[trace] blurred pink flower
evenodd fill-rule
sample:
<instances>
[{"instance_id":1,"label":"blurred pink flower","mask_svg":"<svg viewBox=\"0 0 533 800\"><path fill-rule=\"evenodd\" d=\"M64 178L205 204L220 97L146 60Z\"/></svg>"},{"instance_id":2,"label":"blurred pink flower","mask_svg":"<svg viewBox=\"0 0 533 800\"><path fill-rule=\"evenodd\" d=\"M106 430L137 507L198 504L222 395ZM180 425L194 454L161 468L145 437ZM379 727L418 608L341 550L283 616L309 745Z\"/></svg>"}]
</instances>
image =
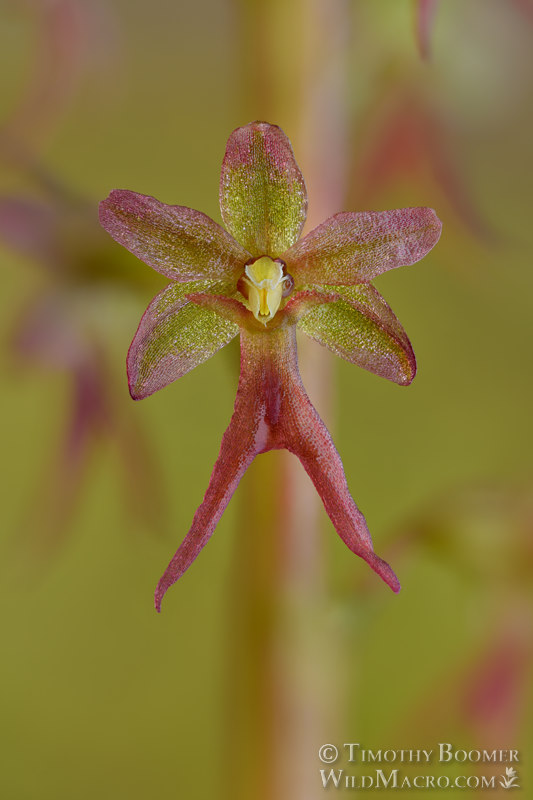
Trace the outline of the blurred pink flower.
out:
<instances>
[{"instance_id":1,"label":"blurred pink flower","mask_svg":"<svg viewBox=\"0 0 533 800\"><path fill-rule=\"evenodd\" d=\"M31 518L24 523L36 543L46 548L59 541L64 534L83 487L85 473L96 442L101 437L116 443L121 461L121 472L127 494L127 507L150 528L160 525L164 506L160 493L156 464L140 430L128 416L113 381L105 335L99 329L98 316L105 313L105 297L110 297L116 305L116 295L132 289L132 283L124 278L115 254L91 213L91 207L56 191L44 199L31 197L0 197L0 240L15 252L28 257L44 271L46 280L20 314L12 336L11 347L17 361L64 373L68 376L70 398L57 452L51 455L38 482L37 498L28 505Z\"/></svg>"},{"instance_id":2,"label":"blurred pink flower","mask_svg":"<svg viewBox=\"0 0 533 800\"><path fill-rule=\"evenodd\" d=\"M463 711L464 723L470 728L476 740L490 746L497 746L500 741L511 742L517 740L523 720L524 703L529 687L533 657L531 616L528 621L513 608L514 613L507 616L496 629L479 657L466 671L461 682L459 705Z\"/></svg>"},{"instance_id":3,"label":"blurred pink flower","mask_svg":"<svg viewBox=\"0 0 533 800\"><path fill-rule=\"evenodd\" d=\"M533 0L512 0L514 6L528 18L530 22L533 22Z\"/></svg>"},{"instance_id":4,"label":"blurred pink flower","mask_svg":"<svg viewBox=\"0 0 533 800\"><path fill-rule=\"evenodd\" d=\"M431 56L431 38L437 10L441 0L415 0L415 18L416 36L420 54L423 59L428 60ZM511 0L511 4L515 6L516 9L533 22L533 0Z\"/></svg>"},{"instance_id":5,"label":"blurred pink flower","mask_svg":"<svg viewBox=\"0 0 533 800\"><path fill-rule=\"evenodd\" d=\"M449 204L457 219L466 224L472 233L481 238L488 238L493 236L473 201L453 147L449 121L444 110L431 103L423 92L409 85L400 90L396 84L385 97L380 99L368 116L370 121L363 136L356 164L358 187L355 196L358 202L371 203L393 183L399 180L432 184L438 188L445 202Z\"/></svg>"},{"instance_id":6,"label":"blurred pink flower","mask_svg":"<svg viewBox=\"0 0 533 800\"><path fill-rule=\"evenodd\" d=\"M243 474L257 454L284 447L297 455L313 482L340 537L352 551L364 559L395 592L400 583L387 563L375 555L366 522L349 493L340 458L329 434L307 396L299 374L296 347L296 327L347 360L404 386L412 381L416 368L413 351L402 326L369 280L390 269L417 262L437 243L442 225L431 208L410 208L393 211L335 214L300 240L307 213L307 191L287 137L278 127L257 122L235 130L228 140L220 181L220 207L228 233L204 214L181 206L167 206L151 197L116 189L100 206L100 222L115 240L173 282L150 302L127 355L129 386L133 399L142 399L187 373L240 333L241 371L233 416L224 437L205 497L196 513L191 528L158 584L155 597L157 611L168 588L184 573L208 541Z\"/></svg>"},{"instance_id":7,"label":"blurred pink flower","mask_svg":"<svg viewBox=\"0 0 533 800\"><path fill-rule=\"evenodd\" d=\"M527 703L533 659L533 615L531 611L531 575L533 564L533 491L531 485L488 484L462 486L444 495L408 525L403 536L398 532L395 538L397 559L403 548L404 558L418 547L434 554L442 569L446 567L458 577L462 575L469 585L476 587L476 614L472 606L469 617L477 623L470 636L471 644L461 661L437 678L438 689L433 686L412 723L413 729L420 730L422 719L436 727L453 724L468 731L475 746L500 747L503 741L510 743L516 741L527 718Z\"/></svg>"},{"instance_id":8,"label":"blurred pink flower","mask_svg":"<svg viewBox=\"0 0 533 800\"><path fill-rule=\"evenodd\" d=\"M431 54L431 38L432 28L439 0L416 0L416 32L418 45L421 57L425 59L429 59Z\"/></svg>"},{"instance_id":9,"label":"blurred pink flower","mask_svg":"<svg viewBox=\"0 0 533 800\"><path fill-rule=\"evenodd\" d=\"M103 69L111 53L115 59L117 51L117 30L109 4L105 5L98 0L91 0L90 4L82 0L18 0L19 10L26 10L25 19L28 29L35 28L34 42L31 50L32 60L28 67L28 75L7 119L0 122L0 135L4 149L8 146L11 160L19 154L19 149L42 140L62 120L64 113L75 99L83 79L90 70Z\"/></svg>"}]
</instances>

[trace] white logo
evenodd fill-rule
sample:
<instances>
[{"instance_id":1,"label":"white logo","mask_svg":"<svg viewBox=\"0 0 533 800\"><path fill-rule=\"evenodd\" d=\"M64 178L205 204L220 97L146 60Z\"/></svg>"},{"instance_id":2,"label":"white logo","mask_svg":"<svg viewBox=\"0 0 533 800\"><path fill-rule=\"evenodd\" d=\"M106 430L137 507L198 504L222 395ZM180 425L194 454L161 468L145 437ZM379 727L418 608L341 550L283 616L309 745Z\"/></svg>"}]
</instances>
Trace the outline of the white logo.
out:
<instances>
[{"instance_id":1,"label":"white logo","mask_svg":"<svg viewBox=\"0 0 533 800\"><path fill-rule=\"evenodd\" d=\"M518 782L518 777L515 770L511 767L507 767L505 771L505 775L506 776L502 775L502 780L500 780L500 784L503 788L507 789L512 788L520 788Z\"/></svg>"}]
</instances>

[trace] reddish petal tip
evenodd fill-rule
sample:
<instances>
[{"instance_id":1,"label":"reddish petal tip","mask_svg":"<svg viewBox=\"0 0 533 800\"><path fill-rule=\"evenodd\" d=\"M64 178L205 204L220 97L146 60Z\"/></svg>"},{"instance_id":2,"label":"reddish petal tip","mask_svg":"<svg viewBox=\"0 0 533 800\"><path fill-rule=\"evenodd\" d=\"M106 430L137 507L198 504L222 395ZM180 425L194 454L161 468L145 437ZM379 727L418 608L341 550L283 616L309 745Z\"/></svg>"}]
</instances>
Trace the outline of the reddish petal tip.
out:
<instances>
[{"instance_id":1,"label":"reddish petal tip","mask_svg":"<svg viewBox=\"0 0 533 800\"><path fill-rule=\"evenodd\" d=\"M136 390L135 383L135 377L131 373L129 366L127 363L127 369L128 387L130 396L134 401L138 401L143 399L143 395L139 394L140 393Z\"/></svg>"},{"instance_id":2,"label":"reddish petal tip","mask_svg":"<svg viewBox=\"0 0 533 800\"><path fill-rule=\"evenodd\" d=\"M401 585L396 575L388 563L372 552L366 560L369 565L396 594L401 590Z\"/></svg>"},{"instance_id":3,"label":"reddish petal tip","mask_svg":"<svg viewBox=\"0 0 533 800\"><path fill-rule=\"evenodd\" d=\"M143 399L149 395L149 393L145 393L137 387L136 382L136 376L131 372L129 364L127 364L127 372L128 386L129 392L131 399L137 402Z\"/></svg>"},{"instance_id":4,"label":"reddish petal tip","mask_svg":"<svg viewBox=\"0 0 533 800\"><path fill-rule=\"evenodd\" d=\"M169 586L165 584L160 580L156 588L154 595L154 606L157 613L161 613L161 606L163 598Z\"/></svg>"},{"instance_id":5,"label":"reddish petal tip","mask_svg":"<svg viewBox=\"0 0 533 800\"><path fill-rule=\"evenodd\" d=\"M440 237L442 229L442 222L434 209L428 207L425 209L427 213L428 220L431 224L433 231L433 235L435 245Z\"/></svg>"},{"instance_id":6,"label":"reddish petal tip","mask_svg":"<svg viewBox=\"0 0 533 800\"><path fill-rule=\"evenodd\" d=\"M413 222L418 224L418 232L419 238L413 252L413 259L411 263L415 263L420 260L431 251L438 242L440 238L442 230L442 223L435 210L429 207L414 207L405 210L409 215Z\"/></svg>"},{"instance_id":7,"label":"reddish petal tip","mask_svg":"<svg viewBox=\"0 0 533 800\"><path fill-rule=\"evenodd\" d=\"M406 387L410 385L413 381L416 376L417 370L417 366L415 358L413 352L411 357L409 359L408 368L409 372L405 374L404 380L398 381L398 385Z\"/></svg>"}]
</instances>

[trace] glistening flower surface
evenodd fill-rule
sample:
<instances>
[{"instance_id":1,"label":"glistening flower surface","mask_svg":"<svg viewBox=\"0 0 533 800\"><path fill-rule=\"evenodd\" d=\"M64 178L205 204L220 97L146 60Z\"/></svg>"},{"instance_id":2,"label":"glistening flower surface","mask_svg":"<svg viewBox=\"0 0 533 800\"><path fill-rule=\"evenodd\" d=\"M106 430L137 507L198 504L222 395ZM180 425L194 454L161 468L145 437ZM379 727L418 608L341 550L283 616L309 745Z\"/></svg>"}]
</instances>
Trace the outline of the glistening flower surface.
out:
<instances>
[{"instance_id":1,"label":"glistening flower surface","mask_svg":"<svg viewBox=\"0 0 533 800\"><path fill-rule=\"evenodd\" d=\"M258 453L284 448L296 454L312 480L337 531L350 550L364 559L395 592L401 587L390 566L375 554L366 522L349 492L342 464L328 432L306 394L299 375L296 346L296 327L344 358L403 386L412 382L416 369L414 354L404 330L370 280L389 269L417 262L437 243L442 226L433 209L411 208L391 211L336 214L300 240L308 209L305 185L287 137L278 127L257 121L234 131L228 140L220 180L220 208L228 233L206 215L184 207L166 205L150 197L118 189L100 204L100 222L117 242L173 281L149 304L130 347L127 362L130 391L133 399L142 399L182 376L240 334L241 369L233 416L225 433L204 499L196 513L191 527L156 588L155 602L158 612L165 592L188 568L209 539L246 469Z\"/></svg>"}]
</instances>

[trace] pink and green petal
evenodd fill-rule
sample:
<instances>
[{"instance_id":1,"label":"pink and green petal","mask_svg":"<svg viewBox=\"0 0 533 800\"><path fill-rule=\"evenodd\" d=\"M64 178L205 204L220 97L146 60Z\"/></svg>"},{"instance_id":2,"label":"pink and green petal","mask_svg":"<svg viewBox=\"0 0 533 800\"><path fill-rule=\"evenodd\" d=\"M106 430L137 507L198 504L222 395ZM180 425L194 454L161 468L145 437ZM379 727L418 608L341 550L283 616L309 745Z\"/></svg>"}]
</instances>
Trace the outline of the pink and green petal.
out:
<instances>
[{"instance_id":1,"label":"pink and green petal","mask_svg":"<svg viewBox=\"0 0 533 800\"><path fill-rule=\"evenodd\" d=\"M227 320L240 327L264 328L261 324L257 322L251 313L240 300L221 294L213 294L202 292L192 292L188 294L188 299L202 308L211 310Z\"/></svg>"},{"instance_id":2,"label":"pink and green petal","mask_svg":"<svg viewBox=\"0 0 533 800\"><path fill-rule=\"evenodd\" d=\"M312 338L346 360L400 385L410 385L416 373L416 360L406 333L388 305L378 292L370 284L350 287L321 287L324 291L318 289L298 293L292 302L300 306L298 327ZM336 295L324 290L335 289ZM288 304L285 311L292 311Z\"/></svg>"},{"instance_id":3,"label":"pink and green petal","mask_svg":"<svg viewBox=\"0 0 533 800\"><path fill-rule=\"evenodd\" d=\"M205 214L182 206L173 206L165 204L152 197L125 190L114 190L107 199L100 203L100 221L105 230L120 244L157 271L171 279L180 282L200 280L237 280L242 271L243 265L251 257L225 230Z\"/></svg>"},{"instance_id":4,"label":"pink and green petal","mask_svg":"<svg viewBox=\"0 0 533 800\"><path fill-rule=\"evenodd\" d=\"M146 310L129 350L127 360L128 378L131 396L136 400L144 398L176 380L208 359L235 337L239 330L237 325L208 308L204 308L188 300L187 295L192 292L224 291L225 285L208 282L195 282L186 284L171 284L154 298Z\"/></svg>"},{"instance_id":5,"label":"pink and green petal","mask_svg":"<svg viewBox=\"0 0 533 800\"><path fill-rule=\"evenodd\" d=\"M357 284L350 286L335 286L319 287L328 291L333 290L339 295L339 299L343 300L365 315L371 318L404 346L406 353L410 352L413 358L413 366L416 367L410 341L403 327L388 304L378 290L372 284Z\"/></svg>"},{"instance_id":6,"label":"pink and green petal","mask_svg":"<svg viewBox=\"0 0 533 800\"><path fill-rule=\"evenodd\" d=\"M369 281L388 270L417 262L425 256L438 241L441 231L441 223L433 210L428 208L407 208L390 211L339 213L328 219L282 255L289 272L294 278L297 285L311 283L322 284L350 285Z\"/></svg>"},{"instance_id":7,"label":"pink and green petal","mask_svg":"<svg viewBox=\"0 0 533 800\"><path fill-rule=\"evenodd\" d=\"M235 130L229 138L222 166L220 185L220 205L222 217L229 232L255 257L266 255L277 258L299 239L306 218L307 208L307 195L304 180L297 164L288 138L279 127L262 122L255 122Z\"/></svg>"}]
</instances>

